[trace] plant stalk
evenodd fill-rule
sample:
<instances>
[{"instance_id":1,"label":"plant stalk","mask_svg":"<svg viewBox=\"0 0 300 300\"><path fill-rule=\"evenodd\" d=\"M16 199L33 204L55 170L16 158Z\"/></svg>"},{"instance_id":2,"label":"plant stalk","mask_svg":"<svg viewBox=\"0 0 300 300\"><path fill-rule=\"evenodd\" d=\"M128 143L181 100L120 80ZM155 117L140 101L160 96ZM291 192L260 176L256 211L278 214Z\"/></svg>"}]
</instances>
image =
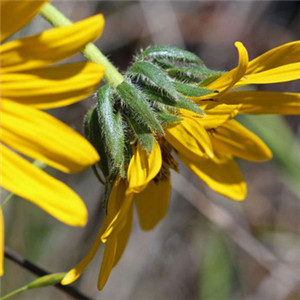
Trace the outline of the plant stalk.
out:
<instances>
[{"instance_id":1,"label":"plant stalk","mask_svg":"<svg viewBox=\"0 0 300 300\"><path fill-rule=\"evenodd\" d=\"M51 273L43 269L37 265L21 256L20 254L7 247L5 247L5 257L16 263L23 268L29 271L38 276L43 276L51 274ZM65 293L71 296L75 299L84 300L91 300L93 299L83 294L75 288L70 286L66 286L59 284L57 284L53 286L59 289ZM23 287L19 289L14 291L7 295L4 295L7 299L9 294L10 296L15 295L12 293L19 293L25 290L25 288Z\"/></svg>"},{"instance_id":2,"label":"plant stalk","mask_svg":"<svg viewBox=\"0 0 300 300\"><path fill-rule=\"evenodd\" d=\"M82 52L82 53L88 60L99 64L105 67L105 78L110 85L114 88L118 86L124 79L122 75L112 63L108 59L93 43L89 43ZM48 3L41 8L40 15L45 19L52 25L57 27L62 26L71 25L72 21L65 16L65 15L52 5Z\"/></svg>"}]
</instances>

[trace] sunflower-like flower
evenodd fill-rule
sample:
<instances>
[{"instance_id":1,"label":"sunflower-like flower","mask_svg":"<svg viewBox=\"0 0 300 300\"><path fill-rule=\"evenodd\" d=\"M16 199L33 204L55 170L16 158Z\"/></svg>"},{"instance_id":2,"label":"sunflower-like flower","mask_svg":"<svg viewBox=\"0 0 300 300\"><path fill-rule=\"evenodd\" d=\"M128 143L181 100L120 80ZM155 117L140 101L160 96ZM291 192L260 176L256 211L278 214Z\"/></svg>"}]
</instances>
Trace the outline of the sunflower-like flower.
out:
<instances>
[{"instance_id":1,"label":"sunflower-like flower","mask_svg":"<svg viewBox=\"0 0 300 300\"><path fill-rule=\"evenodd\" d=\"M174 146L183 162L199 177L215 191L232 199L243 200L246 195L246 185L242 175L233 157L254 161L264 161L272 158L272 153L262 140L233 119L238 113L249 114L300 114L300 94L263 91L237 91L232 89L251 84L266 84L283 82L300 79L300 41L295 41L275 48L254 59L249 62L247 51L240 41L235 44L239 53L239 62L237 67L206 86L207 88L219 91L206 97L191 97L206 113L203 119L185 112L183 116L184 120L179 126L174 126L166 130L166 138ZM197 158L190 153L190 145L192 140L198 140L191 129L187 134L183 134L182 129L184 123L191 119L198 124L198 128L205 128L211 141L205 144L213 151L214 155L208 158Z\"/></svg>"},{"instance_id":2,"label":"sunflower-like flower","mask_svg":"<svg viewBox=\"0 0 300 300\"><path fill-rule=\"evenodd\" d=\"M107 214L96 239L89 253L78 265L67 274L62 283L69 284L79 277L95 255L101 243L106 244L98 281L98 289L103 288L113 267L117 264L126 246L131 231L133 216L133 207L136 207L141 227L145 230L151 230L167 213L171 189L170 178L170 169L178 171L177 164L173 156L174 151L187 166L213 190L234 200L243 200L246 196L246 184L234 158L236 157L252 161L264 161L272 158L272 153L262 140L233 119L238 113L300 114L300 94L254 91L237 91L232 89L249 84L264 84L295 80L300 78L300 41L280 46L249 62L247 51L240 41L235 44L239 53L239 62L236 68L224 74L210 70L195 63L200 63L193 55L178 50L155 47L142 53L129 72L138 74L137 82L142 81L150 87L143 91L144 86L140 84L137 93L130 87L132 76L119 87L111 96L107 89L99 93L100 97L98 111L94 110L88 118L90 124L88 137L95 144L99 151L105 153L105 147L109 148L110 157L113 162L109 161L107 165L99 165L107 179L113 177L114 170L118 169L117 178L113 183L107 207ZM114 114L109 99L118 104L122 101L127 102L127 107L134 107L138 113L135 118L142 116L144 111L132 101L137 98L143 101L140 90L149 101L157 116L163 119L162 125L164 134L160 133L159 124L148 116L147 122L153 131L146 130L141 121L137 126L128 110L123 113L124 119L130 123L137 137L126 149L125 153L130 160L128 165L124 164L125 157L120 156L118 149L113 148L123 140L122 135L117 135L116 143L112 143L113 134L105 137L108 146L100 145L94 137L95 133L100 130L98 120L105 131L118 132L117 125L110 126L120 116ZM175 88L183 96L193 101L204 111L203 115L195 107L176 94ZM183 82L167 81L162 72L156 70L156 66L161 66L164 72ZM177 56L178 65L173 65L172 56ZM109 120L103 115L103 111L112 116ZM186 66L184 59L190 60L190 65ZM148 57L151 61L138 61ZM168 84L169 90L161 91ZM155 137L151 140L151 131ZM109 165L113 171L109 173ZM130 97L132 102L128 103Z\"/></svg>"},{"instance_id":3,"label":"sunflower-like flower","mask_svg":"<svg viewBox=\"0 0 300 300\"><path fill-rule=\"evenodd\" d=\"M87 211L83 202L77 194L67 186L38 168L12 150L13 149L31 158L42 161L48 165L66 173L77 172L99 160L99 155L88 141L69 127L41 110L64 106L78 101L91 95L97 87L104 73L104 67L94 63L78 63L55 66L50 65L67 58L82 50L86 44L98 38L102 31L104 24L103 15L98 15L79 22L73 25L45 31L37 35L8 42L0 46L0 58L1 118L0 146L1 164L0 183L3 188L37 205L59 220L69 225L82 226L87 223ZM1 17L1 42L28 23L39 11L47 1L0 1ZM3 251L4 239L3 216L0 208L0 274L3 274Z\"/></svg>"}]
</instances>

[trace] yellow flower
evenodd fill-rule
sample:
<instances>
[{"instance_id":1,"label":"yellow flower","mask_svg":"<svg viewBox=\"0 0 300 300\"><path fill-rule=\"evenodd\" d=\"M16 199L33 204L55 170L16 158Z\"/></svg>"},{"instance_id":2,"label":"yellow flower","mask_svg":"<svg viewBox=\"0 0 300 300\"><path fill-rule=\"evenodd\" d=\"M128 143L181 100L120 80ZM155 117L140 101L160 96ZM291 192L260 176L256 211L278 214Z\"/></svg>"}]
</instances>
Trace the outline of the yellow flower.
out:
<instances>
[{"instance_id":1,"label":"yellow flower","mask_svg":"<svg viewBox=\"0 0 300 300\"><path fill-rule=\"evenodd\" d=\"M99 156L90 143L66 125L40 110L64 106L81 100L92 94L98 85L104 73L104 67L94 63L78 63L53 66L49 65L67 58L83 49L86 44L98 38L102 31L104 24L103 15L98 15L79 22L73 25L49 30L37 35L8 42L0 46L1 81L0 85L1 91L1 117L0 148L1 162L0 185L7 190L34 203L64 223L75 226L84 226L87 221L87 211L83 202L76 193L64 184L36 167L16 153L12 149L32 158L43 161L48 165L64 172L77 172L99 160ZM47 1L0 1L1 17L1 42L28 23L38 12ZM3 271L3 246L4 234L2 212L0 208L0 275Z\"/></svg>"},{"instance_id":2,"label":"yellow flower","mask_svg":"<svg viewBox=\"0 0 300 300\"><path fill-rule=\"evenodd\" d=\"M158 142L155 142L152 152L148 153L138 144L129 165L128 170L127 180L118 178L114 185L109 199L107 213L99 232L97 238L86 257L73 269L69 272L63 280L61 284L69 284L76 280L83 272L95 255L102 242L105 244L105 250L103 260L98 279L98 289L101 290L104 286L111 272L112 268L116 265L125 249L131 230L133 218L133 207L135 202L138 213L141 226L145 230L151 230L165 216L167 212L171 189L169 172L160 180L156 182L153 180L163 168L162 163L162 154Z\"/></svg>"},{"instance_id":3,"label":"yellow flower","mask_svg":"<svg viewBox=\"0 0 300 300\"><path fill-rule=\"evenodd\" d=\"M126 246L131 231L133 215L133 206L136 206L141 227L145 230L151 230L167 214L171 188L170 181L170 168L177 170L177 165L171 154L172 148L176 150L177 156L200 178L213 190L234 200L243 200L246 195L246 184L240 171L233 158L236 157L252 161L263 161L271 158L272 154L268 147L256 136L233 119L239 113L261 113L300 114L300 95L296 93L286 93L247 91L229 91L234 88L245 84L260 83L273 83L299 79L300 42L293 42L274 49L249 62L247 52L241 43L236 43L240 56L238 67L223 75L218 79L207 86L207 88L219 91L201 98L193 98L205 112L204 116L182 109L177 112L183 120L165 127L165 137L159 137L151 153L146 152L138 143L128 168L127 179L117 179L113 188L108 204L108 211L95 242L86 257L63 278L62 284L69 284L76 280L83 272L95 255L102 242L106 245L98 280L98 287L100 291L104 286L112 269L118 262Z\"/></svg>"},{"instance_id":4,"label":"yellow flower","mask_svg":"<svg viewBox=\"0 0 300 300\"><path fill-rule=\"evenodd\" d=\"M218 90L218 92L201 98L193 98L205 112L205 116L203 117L182 110L181 115L184 121L165 130L167 139L174 147L178 151L178 155L185 164L213 190L234 200L243 200L246 195L246 184L240 171L233 158L236 157L252 161L263 161L272 158L272 154L268 147L259 138L236 121L232 120L238 113L273 114L300 114L300 93L287 93L260 91L230 91L234 88L249 84L274 83L300 79L300 40L280 46L249 62L247 51L240 41L235 44L239 52L239 62L238 67L223 75L206 87L213 90ZM204 134L203 127L206 131L206 137L200 139L199 130ZM192 142L201 143L201 147L191 146ZM201 148L206 147L206 151L202 150L200 154ZM194 122L194 127L190 124Z\"/></svg>"}]
</instances>

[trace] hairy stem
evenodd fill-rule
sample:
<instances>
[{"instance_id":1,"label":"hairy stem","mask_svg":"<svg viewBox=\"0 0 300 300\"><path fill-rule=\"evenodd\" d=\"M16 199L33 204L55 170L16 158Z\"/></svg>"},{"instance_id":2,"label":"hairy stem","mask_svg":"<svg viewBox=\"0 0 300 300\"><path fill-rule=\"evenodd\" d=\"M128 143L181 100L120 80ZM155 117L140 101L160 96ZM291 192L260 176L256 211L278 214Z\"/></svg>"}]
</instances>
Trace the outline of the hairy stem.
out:
<instances>
[{"instance_id":1,"label":"hairy stem","mask_svg":"<svg viewBox=\"0 0 300 300\"><path fill-rule=\"evenodd\" d=\"M99 64L105 67L105 78L110 85L114 88L120 84L124 79L122 75L117 69L99 49L93 44L89 43L82 52L82 53L87 59L91 61ZM52 4L47 3L41 8L40 15L48 21L48 22L54 26L63 26L72 24L72 22L56 8Z\"/></svg>"}]
</instances>

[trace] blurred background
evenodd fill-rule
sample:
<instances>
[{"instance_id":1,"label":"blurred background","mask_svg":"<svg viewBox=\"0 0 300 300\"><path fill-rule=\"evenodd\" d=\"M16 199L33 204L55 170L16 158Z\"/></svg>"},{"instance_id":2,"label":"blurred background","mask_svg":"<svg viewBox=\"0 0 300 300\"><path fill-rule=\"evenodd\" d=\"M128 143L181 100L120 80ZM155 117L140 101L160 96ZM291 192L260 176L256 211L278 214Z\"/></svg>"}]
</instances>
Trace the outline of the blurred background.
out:
<instances>
[{"instance_id":1,"label":"blurred background","mask_svg":"<svg viewBox=\"0 0 300 300\"><path fill-rule=\"evenodd\" d=\"M281 117L273 116L247 116L238 119L264 139L274 153L274 160L264 163L239 162L248 184L248 196L244 202L234 202L218 195L210 190L181 164L179 174L172 173L173 186L171 202L167 217L151 232L144 232L140 229L136 217L128 246L122 259L113 271L106 286L102 292L97 291L97 278L103 252L103 247L82 277L73 285L92 299L153 300L167 299L178 300L188 299L217 300L234 299L261 300L300 299L300 120L298 116ZM118 68L125 71L136 53L149 45L172 45L193 51L201 57L209 68L228 70L237 65L237 54L233 44L238 40L243 42L253 58L274 47L298 39L300 34L300 1L294 1L119 1L60 1L52 3L74 21L102 12L106 20L104 34L96 43ZM92 243L103 218L103 210L100 203L102 188L89 169L81 174L66 176L47 167L46 171L68 183L85 201L89 211L89 225L84 229L73 228L63 225L27 201L15 198L5 207L6 245L50 272L66 271L75 265L86 254ZM5 294L27 283L36 277L12 262L5 259L5 275L1 280L1 295ZM82 133L82 120L85 113L94 103L93 98L68 107L51 111L51 113ZM59 299L74 299L53 287L26 292L11 299ZM51 26L38 15L28 26L12 38L36 33ZM300 92L299 81L288 83L257 87L264 90ZM82 56L78 55L71 60L83 60ZM2 191L2 199L7 195Z\"/></svg>"}]
</instances>

